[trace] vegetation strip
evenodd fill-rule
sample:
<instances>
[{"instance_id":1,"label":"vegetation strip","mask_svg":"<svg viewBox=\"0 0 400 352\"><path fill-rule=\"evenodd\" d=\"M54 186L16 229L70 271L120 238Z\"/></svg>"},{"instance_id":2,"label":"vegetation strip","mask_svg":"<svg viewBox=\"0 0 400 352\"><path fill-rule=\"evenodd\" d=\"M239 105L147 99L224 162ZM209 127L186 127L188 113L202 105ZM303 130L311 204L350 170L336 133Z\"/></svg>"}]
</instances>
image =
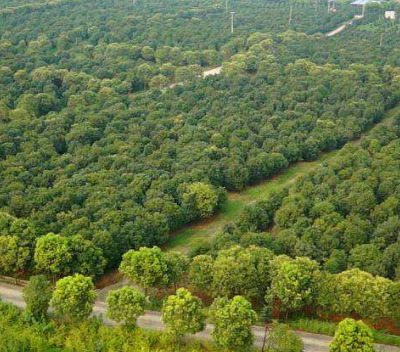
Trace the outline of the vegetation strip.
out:
<instances>
[{"instance_id":1,"label":"vegetation strip","mask_svg":"<svg viewBox=\"0 0 400 352\"><path fill-rule=\"evenodd\" d=\"M174 233L165 248L169 250L186 253L198 242L204 240L209 240L216 234L222 230L224 226L236 220L246 207L258 201L267 199L271 192L292 184L299 177L322 165L336 157L340 153L339 149L321 154L316 160L309 162L300 162L289 167L278 175L264 181L256 185L247 187L246 189L240 192L228 192L227 200L222 206L220 211L211 218L201 220L189 225ZM394 116L400 112L400 105L387 111L382 121L377 124L390 124ZM349 142L345 145L355 145L361 141L357 139ZM363 132L364 137L369 135L370 131Z\"/></svg>"}]
</instances>

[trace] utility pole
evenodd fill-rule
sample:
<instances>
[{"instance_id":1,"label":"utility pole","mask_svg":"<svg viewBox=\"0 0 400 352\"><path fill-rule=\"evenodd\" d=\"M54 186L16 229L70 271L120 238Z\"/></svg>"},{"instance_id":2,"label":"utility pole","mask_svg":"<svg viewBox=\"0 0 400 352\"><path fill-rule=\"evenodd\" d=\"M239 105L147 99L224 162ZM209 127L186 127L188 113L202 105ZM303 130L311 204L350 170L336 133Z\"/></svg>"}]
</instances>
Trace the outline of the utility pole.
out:
<instances>
[{"instance_id":1,"label":"utility pole","mask_svg":"<svg viewBox=\"0 0 400 352\"><path fill-rule=\"evenodd\" d=\"M335 12L336 8L335 10L335 0L328 0L328 12Z\"/></svg>"},{"instance_id":2,"label":"utility pole","mask_svg":"<svg viewBox=\"0 0 400 352\"><path fill-rule=\"evenodd\" d=\"M289 21L289 26L291 24L292 18L292 13L293 7L291 4L290 8Z\"/></svg>"},{"instance_id":3,"label":"utility pole","mask_svg":"<svg viewBox=\"0 0 400 352\"><path fill-rule=\"evenodd\" d=\"M365 4L363 4L362 11L362 16L364 19L365 11Z\"/></svg>"},{"instance_id":4,"label":"utility pole","mask_svg":"<svg viewBox=\"0 0 400 352\"><path fill-rule=\"evenodd\" d=\"M234 32L234 16L235 12L233 11L231 11L231 34L235 33Z\"/></svg>"},{"instance_id":5,"label":"utility pole","mask_svg":"<svg viewBox=\"0 0 400 352\"><path fill-rule=\"evenodd\" d=\"M225 6L227 12L228 10L228 0L225 0Z\"/></svg>"},{"instance_id":6,"label":"utility pole","mask_svg":"<svg viewBox=\"0 0 400 352\"><path fill-rule=\"evenodd\" d=\"M262 309L260 313L260 320L265 323L264 336L263 341L262 348L261 352L265 352L266 351L265 346L266 348L267 337L268 327L268 323L271 322L272 318L272 306L267 306L263 308ZM268 351L270 350L270 346L267 347Z\"/></svg>"}]
</instances>

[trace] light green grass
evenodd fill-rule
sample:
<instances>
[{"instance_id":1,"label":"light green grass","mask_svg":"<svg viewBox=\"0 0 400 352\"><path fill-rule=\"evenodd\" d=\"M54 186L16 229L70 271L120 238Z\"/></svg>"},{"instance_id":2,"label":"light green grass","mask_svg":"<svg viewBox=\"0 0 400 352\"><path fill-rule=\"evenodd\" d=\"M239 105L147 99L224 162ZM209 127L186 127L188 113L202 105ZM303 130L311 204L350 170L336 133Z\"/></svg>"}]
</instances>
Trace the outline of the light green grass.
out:
<instances>
[{"instance_id":1,"label":"light green grass","mask_svg":"<svg viewBox=\"0 0 400 352\"><path fill-rule=\"evenodd\" d=\"M296 178L332 159L338 155L339 150L335 150L330 152L322 153L317 160L309 162L300 162L294 164L279 174L258 184L250 186L240 192L229 192L227 200L218 213L211 218L201 220L184 227L171 235L171 239L164 249L170 250L187 253L192 246L200 240L208 240L221 231L225 225L236 219L244 209L247 206L260 200L266 199L272 191L284 186L288 186L294 182ZM388 124L393 116L400 111L400 106L388 111L385 115L385 117L380 123ZM347 144L354 144L359 143L358 139ZM363 135L367 135L370 131L366 131Z\"/></svg>"}]
</instances>

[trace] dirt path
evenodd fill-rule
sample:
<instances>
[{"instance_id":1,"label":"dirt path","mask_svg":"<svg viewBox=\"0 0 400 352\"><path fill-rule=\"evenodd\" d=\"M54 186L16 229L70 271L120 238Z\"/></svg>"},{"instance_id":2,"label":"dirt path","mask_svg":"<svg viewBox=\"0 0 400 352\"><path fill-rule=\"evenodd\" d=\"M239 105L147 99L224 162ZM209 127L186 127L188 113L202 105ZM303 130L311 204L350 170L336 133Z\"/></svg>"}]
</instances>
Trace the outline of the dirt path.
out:
<instances>
[{"instance_id":1,"label":"dirt path","mask_svg":"<svg viewBox=\"0 0 400 352\"><path fill-rule=\"evenodd\" d=\"M295 163L279 174L258 184L247 187L243 192L229 192L227 201L219 212L212 217L196 222L184 227L171 235L171 239L165 249L187 253L191 247L201 240L210 240L213 236L221 231L225 225L232 222L238 218L245 207L268 197L271 191L292 184L297 178L315 168L333 159L339 154L339 150L335 150L330 152L323 153L316 161ZM386 112L385 117L379 124L389 124L393 116L400 111L400 106ZM361 138L347 143L348 144L356 144L360 142ZM366 131L363 136L369 135L369 131Z\"/></svg>"}]
</instances>

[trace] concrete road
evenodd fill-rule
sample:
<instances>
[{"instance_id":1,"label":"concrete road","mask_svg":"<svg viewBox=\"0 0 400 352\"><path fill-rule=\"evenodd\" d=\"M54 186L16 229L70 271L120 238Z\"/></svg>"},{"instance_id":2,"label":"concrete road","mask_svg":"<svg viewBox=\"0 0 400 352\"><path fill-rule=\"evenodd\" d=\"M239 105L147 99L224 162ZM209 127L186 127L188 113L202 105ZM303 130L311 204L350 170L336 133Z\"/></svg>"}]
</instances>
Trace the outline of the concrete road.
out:
<instances>
[{"instance_id":1,"label":"concrete road","mask_svg":"<svg viewBox=\"0 0 400 352\"><path fill-rule=\"evenodd\" d=\"M346 24L344 24L340 26L334 30L326 34L327 37L333 36L339 33L345 29L346 28Z\"/></svg>"},{"instance_id":2,"label":"concrete road","mask_svg":"<svg viewBox=\"0 0 400 352\"><path fill-rule=\"evenodd\" d=\"M305 348L304 352L329 352L329 344L332 338L328 336L301 332L294 332L303 340ZM13 304L21 309L25 309L25 304L22 295L22 288L17 286L0 282L0 296L2 300ZM161 320L160 313L152 311L147 311L146 314L138 319L138 326L145 329L158 330L164 330L165 327ZM93 311L93 315L102 316L105 324L112 326L117 324L105 317L107 307L105 302L101 301L96 301ZM253 331L255 338L255 347L261 347L262 345L264 334L264 329L260 327L253 327ZM213 340L210 334L213 328L212 324L207 324L206 329L202 332L198 333L193 337L204 340ZM391 346L377 345L377 350L384 352L400 352L399 348Z\"/></svg>"},{"instance_id":3,"label":"concrete road","mask_svg":"<svg viewBox=\"0 0 400 352\"><path fill-rule=\"evenodd\" d=\"M216 68L205 71L202 73L202 77L213 76L211 75L216 75L220 74L222 70L222 66L218 66L220 67L216 67Z\"/></svg>"},{"instance_id":4,"label":"concrete road","mask_svg":"<svg viewBox=\"0 0 400 352\"><path fill-rule=\"evenodd\" d=\"M197 77L199 78L203 78L209 76L218 75L220 74L222 70L222 66L220 66L203 72L202 74ZM176 86L182 86L185 84L182 82L177 82L175 83L171 83L168 87L168 88L172 88Z\"/></svg>"}]
</instances>

